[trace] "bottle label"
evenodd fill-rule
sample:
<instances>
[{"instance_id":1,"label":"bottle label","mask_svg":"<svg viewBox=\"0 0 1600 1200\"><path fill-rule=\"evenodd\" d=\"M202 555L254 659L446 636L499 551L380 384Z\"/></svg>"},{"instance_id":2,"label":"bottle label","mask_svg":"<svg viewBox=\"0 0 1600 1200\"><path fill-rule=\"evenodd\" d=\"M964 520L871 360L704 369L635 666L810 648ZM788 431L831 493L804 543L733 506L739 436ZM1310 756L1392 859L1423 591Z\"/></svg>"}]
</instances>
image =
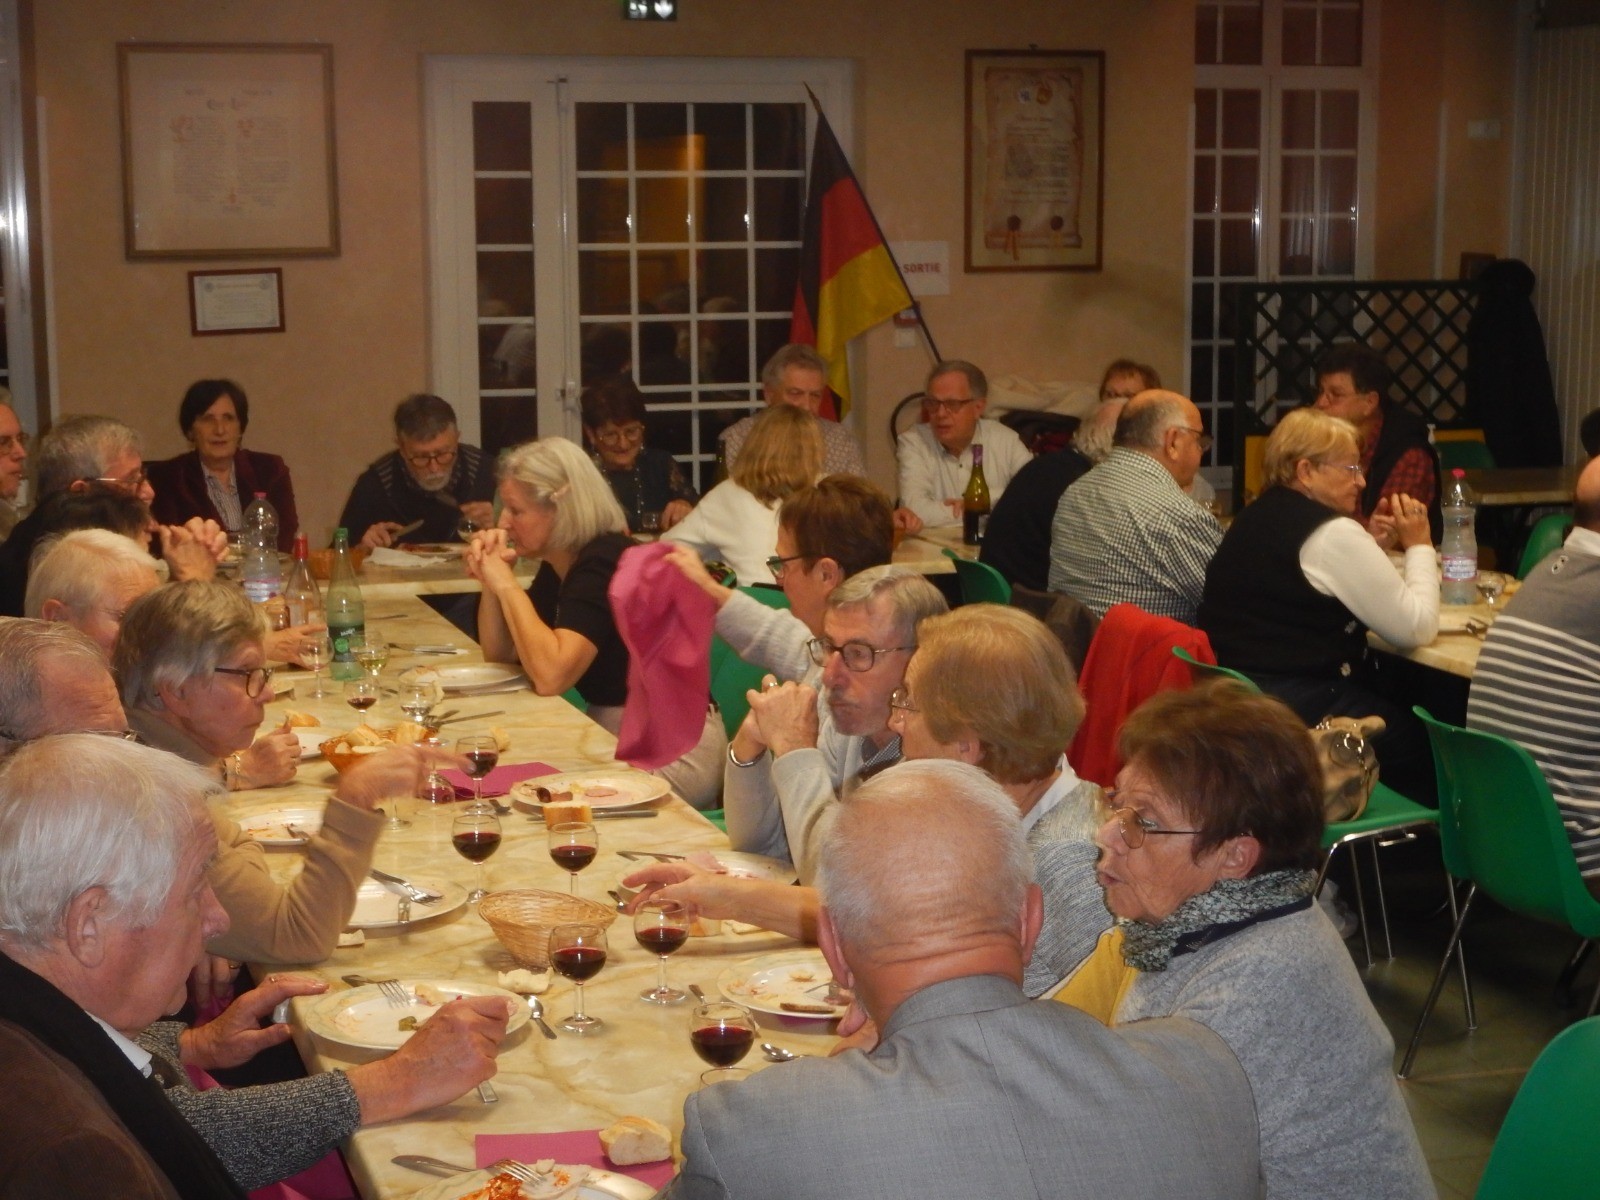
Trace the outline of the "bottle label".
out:
<instances>
[{"instance_id":1,"label":"bottle label","mask_svg":"<svg viewBox=\"0 0 1600 1200\"><path fill-rule=\"evenodd\" d=\"M243 589L248 599L255 604L264 604L278 594L277 581L271 578L248 578L242 581Z\"/></svg>"},{"instance_id":2,"label":"bottle label","mask_svg":"<svg viewBox=\"0 0 1600 1200\"><path fill-rule=\"evenodd\" d=\"M1464 582L1474 580L1478 573L1478 564L1475 556L1448 554L1442 556L1442 578L1448 582Z\"/></svg>"}]
</instances>

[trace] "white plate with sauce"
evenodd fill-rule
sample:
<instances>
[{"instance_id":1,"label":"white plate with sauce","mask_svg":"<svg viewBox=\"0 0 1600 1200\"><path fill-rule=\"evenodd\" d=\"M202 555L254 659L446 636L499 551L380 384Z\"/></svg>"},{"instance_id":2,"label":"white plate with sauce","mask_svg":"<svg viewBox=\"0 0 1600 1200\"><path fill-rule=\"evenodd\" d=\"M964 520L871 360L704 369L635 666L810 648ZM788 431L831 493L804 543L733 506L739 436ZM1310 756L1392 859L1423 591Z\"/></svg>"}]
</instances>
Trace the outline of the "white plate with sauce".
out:
<instances>
[{"instance_id":1,"label":"white plate with sauce","mask_svg":"<svg viewBox=\"0 0 1600 1200\"><path fill-rule=\"evenodd\" d=\"M242 816L238 822L242 832L251 840L265 847L303 847L320 829L323 822L323 808L313 806L293 806L269 809Z\"/></svg>"},{"instance_id":2,"label":"white plate with sauce","mask_svg":"<svg viewBox=\"0 0 1600 1200\"><path fill-rule=\"evenodd\" d=\"M535 790L542 787L552 793L570 792L572 800L587 802L592 810L635 807L661 798L670 792L670 785L660 777L620 766L544 776L514 784L510 790L513 803L527 811L538 813L544 807Z\"/></svg>"},{"instance_id":3,"label":"white plate with sauce","mask_svg":"<svg viewBox=\"0 0 1600 1200\"><path fill-rule=\"evenodd\" d=\"M507 1032L514 1032L529 1022L529 1009L524 999L499 987L466 981L434 978L400 981L412 1003L408 1008L393 1008L377 986L369 985L325 995L312 1005L305 1024L313 1033L331 1042L366 1049L394 1050L404 1044L415 1032L414 1028L401 1029L400 1022L409 1016L419 1025L438 1012L443 1002L458 996L500 996L514 1002ZM416 998L418 986L435 991L442 998L440 1007Z\"/></svg>"},{"instance_id":4,"label":"white plate with sauce","mask_svg":"<svg viewBox=\"0 0 1600 1200\"><path fill-rule=\"evenodd\" d=\"M656 1189L635 1178L615 1172L590 1167L588 1176L575 1192L567 1194L574 1200L649 1200L656 1195ZM493 1175L489 1170L478 1170L441 1180L414 1193L410 1200L477 1200ZM536 1194L529 1189L519 1194L524 1195Z\"/></svg>"}]
</instances>

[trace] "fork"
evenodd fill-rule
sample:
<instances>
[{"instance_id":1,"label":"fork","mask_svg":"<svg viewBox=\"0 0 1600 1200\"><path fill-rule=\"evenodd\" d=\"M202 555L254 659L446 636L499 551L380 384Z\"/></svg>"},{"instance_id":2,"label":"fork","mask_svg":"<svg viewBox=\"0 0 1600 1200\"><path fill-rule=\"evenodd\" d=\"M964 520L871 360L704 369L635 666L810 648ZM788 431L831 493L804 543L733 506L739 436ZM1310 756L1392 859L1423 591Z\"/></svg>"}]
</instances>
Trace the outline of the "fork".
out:
<instances>
[{"instance_id":1,"label":"fork","mask_svg":"<svg viewBox=\"0 0 1600 1200\"><path fill-rule=\"evenodd\" d=\"M391 1008L406 1008L411 1006L412 998L403 985L396 979L374 981Z\"/></svg>"}]
</instances>

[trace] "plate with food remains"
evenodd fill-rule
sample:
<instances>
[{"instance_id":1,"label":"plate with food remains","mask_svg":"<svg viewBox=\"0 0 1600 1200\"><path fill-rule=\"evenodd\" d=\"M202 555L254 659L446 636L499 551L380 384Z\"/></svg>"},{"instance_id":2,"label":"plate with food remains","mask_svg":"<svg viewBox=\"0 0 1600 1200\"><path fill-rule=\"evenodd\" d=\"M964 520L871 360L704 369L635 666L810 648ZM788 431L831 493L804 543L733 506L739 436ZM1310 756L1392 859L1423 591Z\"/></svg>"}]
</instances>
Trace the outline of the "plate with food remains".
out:
<instances>
[{"instance_id":1,"label":"plate with food remains","mask_svg":"<svg viewBox=\"0 0 1600 1200\"><path fill-rule=\"evenodd\" d=\"M462 555L467 547L465 543L423 543L403 542L396 548L403 551L420 555L442 557L453 557Z\"/></svg>"},{"instance_id":2,"label":"plate with food remains","mask_svg":"<svg viewBox=\"0 0 1600 1200\"><path fill-rule=\"evenodd\" d=\"M323 822L323 809L319 806L293 806L273 808L242 816L238 820L243 835L265 847L303 847L320 829Z\"/></svg>"},{"instance_id":3,"label":"plate with food remains","mask_svg":"<svg viewBox=\"0 0 1600 1200\"><path fill-rule=\"evenodd\" d=\"M819 950L807 949L782 952L760 958L751 963L723 971L718 980L718 989L725 998L755 1011L788 1018L831 1020L844 1016L847 1005L828 1002L833 973Z\"/></svg>"},{"instance_id":4,"label":"plate with food remains","mask_svg":"<svg viewBox=\"0 0 1600 1200\"><path fill-rule=\"evenodd\" d=\"M507 1032L514 1032L529 1022L529 1007L519 996L495 986L452 979L421 979L400 981L410 1003L404 1008L392 1007L377 985L369 985L325 995L312 1006L305 1023L311 1032L329 1041L358 1048L396 1050L449 1001L464 996L500 996L514 1002Z\"/></svg>"},{"instance_id":5,"label":"plate with food remains","mask_svg":"<svg viewBox=\"0 0 1600 1200\"><path fill-rule=\"evenodd\" d=\"M479 688L504 685L525 680L521 668L504 664L480 663L431 668L439 683L446 692L459 692Z\"/></svg>"},{"instance_id":6,"label":"plate with food remains","mask_svg":"<svg viewBox=\"0 0 1600 1200\"><path fill-rule=\"evenodd\" d=\"M441 894L443 898L431 904L411 903L409 921L402 922L399 917L400 897L375 880L364 881L357 890L355 907L347 924L348 928L370 930L410 926L453 912L462 907L467 902L467 890L458 884L439 880L414 878L409 881L419 888Z\"/></svg>"},{"instance_id":7,"label":"plate with food remains","mask_svg":"<svg viewBox=\"0 0 1600 1200\"><path fill-rule=\"evenodd\" d=\"M527 1166L545 1168L536 1182L521 1182L508 1173L496 1174L487 1170L468 1172L439 1181L414 1193L410 1200L570 1200L648 1200L656 1194L656 1189L633 1177L593 1167L564 1165L542 1160Z\"/></svg>"},{"instance_id":8,"label":"plate with food remains","mask_svg":"<svg viewBox=\"0 0 1600 1200\"><path fill-rule=\"evenodd\" d=\"M591 809L627 808L643 805L669 794L670 786L663 778L621 766L542 776L514 784L510 790L513 803L527 811L540 812L544 802L536 789L547 791L553 800L586 802Z\"/></svg>"}]
</instances>

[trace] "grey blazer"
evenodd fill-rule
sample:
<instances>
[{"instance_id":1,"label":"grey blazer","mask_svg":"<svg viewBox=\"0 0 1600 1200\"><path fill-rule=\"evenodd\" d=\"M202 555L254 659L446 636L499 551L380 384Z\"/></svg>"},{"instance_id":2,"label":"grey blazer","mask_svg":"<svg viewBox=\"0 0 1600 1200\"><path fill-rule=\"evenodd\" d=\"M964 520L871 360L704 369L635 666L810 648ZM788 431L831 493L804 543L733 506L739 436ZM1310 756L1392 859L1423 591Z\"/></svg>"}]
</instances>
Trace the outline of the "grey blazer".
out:
<instances>
[{"instance_id":1,"label":"grey blazer","mask_svg":"<svg viewBox=\"0 0 1600 1200\"><path fill-rule=\"evenodd\" d=\"M938 983L912 996L894 1013L876 1050L771 1067L745 1081L708 1086L686 1099L682 1172L661 1194L674 1200L726 1197L775 1200L1031 1198L1199 1200L1256 1197L1259 1190L1258 1129L1249 1085L1232 1051L1212 1032L1186 1019L1162 1019L1113 1030L1062 1003L1028 1000L1016 984L995 975Z\"/></svg>"}]
</instances>

